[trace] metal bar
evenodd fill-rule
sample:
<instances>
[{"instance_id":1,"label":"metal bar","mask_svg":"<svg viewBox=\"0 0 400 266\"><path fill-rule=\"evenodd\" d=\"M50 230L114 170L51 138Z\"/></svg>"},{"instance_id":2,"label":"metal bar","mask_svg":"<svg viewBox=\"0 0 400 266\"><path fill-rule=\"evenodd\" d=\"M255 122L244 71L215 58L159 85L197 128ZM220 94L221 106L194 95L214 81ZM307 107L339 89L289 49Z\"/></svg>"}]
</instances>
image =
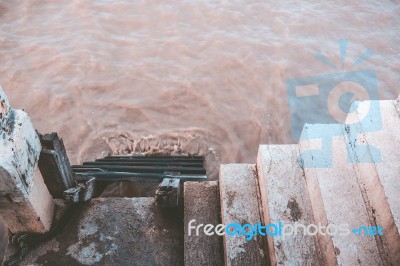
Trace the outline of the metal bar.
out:
<instances>
[{"instance_id":1,"label":"metal bar","mask_svg":"<svg viewBox=\"0 0 400 266\"><path fill-rule=\"evenodd\" d=\"M182 174L206 174L206 170L203 168L181 167L169 167L171 166L164 167L142 166L130 166L112 165L106 164L108 165L98 165L94 166L86 165L75 165L71 167L75 173L79 172L86 171L85 169L89 169L89 170L94 168L109 171L121 172L138 173L162 173L166 171L170 171L179 172Z\"/></svg>"},{"instance_id":2,"label":"metal bar","mask_svg":"<svg viewBox=\"0 0 400 266\"><path fill-rule=\"evenodd\" d=\"M170 174L148 173L134 173L118 172L100 171L102 172L78 173L77 175L77 179L82 180L86 177L88 178L93 177L98 181L103 182L112 182L127 181L144 182L153 183L157 183L161 182L165 178L170 178L179 179L183 181L203 181L207 179L207 175L178 175Z\"/></svg>"},{"instance_id":3,"label":"metal bar","mask_svg":"<svg viewBox=\"0 0 400 266\"><path fill-rule=\"evenodd\" d=\"M83 165L90 165L94 166L108 164L116 165L135 166L170 166L181 167L179 166L201 168L203 167L203 163L191 162L158 162L160 161L154 162L143 162L123 161L97 161L95 162L84 162Z\"/></svg>"},{"instance_id":4,"label":"metal bar","mask_svg":"<svg viewBox=\"0 0 400 266\"><path fill-rule=\"evenodd\" d=\"M115 155L111 156L107 156L103 158L107 159L112 158L110 159L117 158L123 159L128 158L141 159L141 158L145 159L147 158L164 159L204 159L204 156L183 156L185 155L179 156L170 156L160 155L144 156L126 155Z\"/></svg>"},{"instance_id":5,"label":"metal bar","mask_svg":"<svg viewBox=\"0 0 400 266\"><path fill-rule=\"evenodd\" d=\"M200 163L204 162L204 158L190 158L192 157L184 158L162 157L158 158L150 157L111 157L109 158L98 159L95 161L123 161L142 162L195 162Z\"/></svg>"}]
</instances>

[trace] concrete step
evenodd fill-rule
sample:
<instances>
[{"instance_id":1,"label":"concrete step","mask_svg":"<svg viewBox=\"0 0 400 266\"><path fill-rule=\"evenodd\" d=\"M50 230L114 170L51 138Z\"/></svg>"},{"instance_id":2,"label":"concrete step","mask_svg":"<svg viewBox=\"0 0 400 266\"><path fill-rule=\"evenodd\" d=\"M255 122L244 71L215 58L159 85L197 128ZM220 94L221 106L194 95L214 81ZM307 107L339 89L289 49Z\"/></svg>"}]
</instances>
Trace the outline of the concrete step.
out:
<instances>
[{"instance_id":1,"label":"concrete step","mask_svg":"<svg viewBox=\"0 0 400 266\"><path fill-rule=\"evenodd\" d=\"M252 164L231 164L227 165L221 165L219 178L222 224L227 225L235 223L242 225L247 224L254 225L262 221L262 216L260 210L261 203L259 198L258 183L256 175L256 167ZM230 236L225 233L224 238L225 265L266 265L268 258L266 258L264 240L262 236L258 235L251 238L245 235L240 235ZM244 233L250 235L251 230Z\"/></svg>"},{"instance_id":2,"label":"concrete step","mask_svg":"<svg viewBox=\"0 0 400 266\"><path fill-rule=\"evenodd\" d=\"M182 217L177 210L168 212L156 206L154 198L143 197L141 198L99 198L93 199L74 215L65 228L53 239L45 243L28 253L27 257L22 261L21 266L28 265L183 265L183 242L180 222Z\"/></svg>"},{"instance_id":3,"label":"concrete step","mask_svg":"<svg viewBox=\"0 0 400 266\"><path fill-rule=\"evenodd\" d=\"M204 232L204 225L209 224L216 226L221 223L220 214L219 185L217 181L210 181L206 182L185 182L184 187L184 265L223 265L223 256L222 237L214 233L211 235L206 235ZM202 224L203 225L200 229L198 235L196 235L196 227Z\"/></svg>"},{"instance_id":4,"label":"concrete step","mask_svg":"<svg viewBox=\"0 0 400 266\"><path fill-rule=\"evenodd\" d=\"M328 234L324 235L318 234L317 237L325 263L329 265L382 265L381 255L374 237L360 236L348 231L365 226L371 226L363 196L352 164L347 161L347 152L344 126L339 124L312 125L305 124L299 144L301 153L302 166L305 174L314 216L315 223L324 226L338 227L342 225L348 225L346 235L342 229L332 237Z\"/></svg>"},{"instance_id":5,"label":"concrete step","mask_svg":"<svg viewBox=\"0 0 400 266\"><path fill-rule=\"evenodd\" d=\"M379 225L384 228L384 232L383 236L377 236L377 242L387 264L400 265L400 202L399 198L400 184L400 134L400 105L399 100L395 101L368 101L359 103L355 116L355 121L353 117L350 117L345 121L350 125L346 127L346 134L348 141L348 148L355 163L354 166L358 180L362 188L363 196L367 206L371 222ZM351 124L357 121L361 121L361 124ZM369 109L377 111L369 113ZM355 109L355 105L351 108Z\"/></svg>"},{"instance_id":6,"label":"concrete step","mask_svg":"<svg viewBox=\"0 0 400 266\"><path fill-rule=\"evenodd\" d=\"M313 215L310 201L306 186L306 182L303 170L297 166L297 161L299 154L299 149L298 145L260 145L257 160L257 165L264 217L263 222L265 225L282 223L294 226L298 223L305 225L314 224ZM267 236L269 253L271 265L317 265L321 263L321 257L315 236L307 236L303 235L303 229L299 229L300 234L283 237Z\"/></svg>"}]
</instances>

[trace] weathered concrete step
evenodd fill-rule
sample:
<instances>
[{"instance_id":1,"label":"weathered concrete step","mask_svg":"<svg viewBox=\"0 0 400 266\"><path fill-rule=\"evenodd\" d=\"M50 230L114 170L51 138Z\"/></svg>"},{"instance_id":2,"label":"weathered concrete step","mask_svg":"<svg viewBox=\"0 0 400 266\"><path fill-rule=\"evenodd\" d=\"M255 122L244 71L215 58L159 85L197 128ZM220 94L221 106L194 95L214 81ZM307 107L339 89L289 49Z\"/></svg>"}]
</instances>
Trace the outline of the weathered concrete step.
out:
<instances>
[{"instance_id":1,"label":"weathered concrete step","mask_svg":"<svg viewBox=\"0 0 400 266\"><path fill-rule=\"evenodd\" d=\"M221 223L220 212L219 190L218 181L210 181L208 182L185 182L184 185L184 242L184 261L185 265L223 265L223 239L213 231L212 235L206 235L204 232L204 227L207 223L213 225L214 227ZM199 234L196 236L196 229L199 225Z\"/></svg>"},{"instance_id":2,"label":"weathered concrete step","mask_svg":"<svg viewBox=\"0 0 400 266\"><path fill-rule=\"evenodd\" d=\"M262 217L260 211L260 203L257 178L255 165L249 164L231 164L227 165L221 165L219 179L222 223L226 225L237 223L241 225L248 224L254 225L261 222ZM265 253L265 247L263 237L259 235L255 236L249 240L246 240L246 235L234 236L224 235L225 265L265 265L268 260Z\"/></svg>"},{"instance_id":3,"label":"weathered concrete step","mask_svg":"<svg viewBox=\"0 0 400 266\"><path fill-rule=\"evenodd\" d=\"M299 154L299 150L298 145L260 145L257 160L257 165L264 217L263 221L265 225L283 223L281 224L294 226L298 223L307 226L314 223L310 200L306 186L306 182L303 170L298 166L297 161ZM303 229L299 229L298 235L278 236L267 236L268 242L269 255L272 265L316 265L320 264L322 258L319 253L315 236L307 236L303 235Z\"/></svg>"},{"instance_id":4,"label":"weathered concrete step","mask_svg":"<svg viewBox=\"0 0 400 266\"><path fill-rule=\"evenodd\" d=\"M24 231L28 231L43 232L49 230L53 218L54 204L53 200L48 190L38 169L37 164L41 148L39 139L28 115L23 111L10 108L8 101L1 87L0 88L0 195L0 214L6 222L9 230L13 233Z\"/></svg>"},{"instance_id":5,"label":"weathered concrete step","mask_svg":"<svg viewBox=\"0 0 400 266\"><path fill-rule=\"evenodd\" d=\"M381 252L387 264L400 265L400 202L399 198L400 184L400 180L399 176L400 170L400 116L399 118L400 105L399 100L395 101L368 101L359 103L357 110L352 118L350 115L346 121L349 125L346 128L346 136L348 140L348 148L355 163L354 165L359 183L361 184L364 198L367 205L371 222L375 223L384 228L384 232L383 236L377 236L377 242ZM355 109L356 105L351 108Z\"/></svg>"},{"instance_id":6,"label":"weathered concrete step","mask_svg":"<svg viewBox=\"0 0 400 266\"><path fill-rule=\"evenodd\" d=\"M142 198L96 198L87 203L82 210L78 212L61 232L54 239L41 245L37 249L30 251L20 266L29 265L183 265L183 241L181 229L182 216L177 212L166 212L156 206L153 198Z\"/></svg>"},{"instance_id":7,"label":"weathered concrete step","mask_svg":"<svg viewBox=\"0 0 400 266\"><path fill-rule=\"evenodd\" d=\"M347 161L347 153L344 126L339 124L313 125L305 124L299 145L310 198L313 210L315 223L324 226L336 227L338 232L332 237L328 234L324 235L318 234L317 237L325 263L329 265L383 265L375 238L371 236L359 236L350 231L361 226L371 226L363 196L352 164ZM342 226L347 228L346 232L340 228Z\"/></svg>"}]
</instances>

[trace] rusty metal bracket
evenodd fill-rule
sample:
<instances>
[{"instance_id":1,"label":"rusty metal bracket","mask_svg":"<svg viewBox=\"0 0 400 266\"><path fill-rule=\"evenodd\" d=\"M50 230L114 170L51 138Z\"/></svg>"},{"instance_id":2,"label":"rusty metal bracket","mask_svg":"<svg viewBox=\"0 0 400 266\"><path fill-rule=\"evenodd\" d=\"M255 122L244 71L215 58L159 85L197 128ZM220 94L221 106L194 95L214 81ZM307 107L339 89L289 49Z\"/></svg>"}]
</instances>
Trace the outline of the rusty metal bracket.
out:
<instances>
[{"instance_id":1,"label":"rusty metal bracket","mask_svg":"<svg viewBox=\"0 0 400 266\"><path fill-rule=\"evenodd\" d=\"M64 145L63 140L59 137L57 133L52 133L50 134L39 134L40 141L42 146L42 148L39 160L39 168L42 175L45 183L47 187L53 198L63 198L63 194L64 190L72 188L76 185L74 176Z\"/></svg>"},{"instance_id":2,"label":"rusty metal bracket","mask_svg":"<svg viewBox=\"0 0 400 266\"><path fill-rule=\"evenodd\" d=\"M168 178L164 178L162 182L160 184L155 194L156 204L161 207L168 207L166 208L178 207L181 188L180 185L181 185L181 181L180 179Z\"/></svg>"}]
</instances>

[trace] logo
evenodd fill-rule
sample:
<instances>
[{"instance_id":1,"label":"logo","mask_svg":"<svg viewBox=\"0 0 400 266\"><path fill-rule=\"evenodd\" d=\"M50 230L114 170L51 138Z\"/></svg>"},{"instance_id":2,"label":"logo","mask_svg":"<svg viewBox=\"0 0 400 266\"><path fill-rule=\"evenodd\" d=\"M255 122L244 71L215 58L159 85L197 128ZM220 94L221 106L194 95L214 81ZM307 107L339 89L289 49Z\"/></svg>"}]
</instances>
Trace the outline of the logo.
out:
<instances>
[{"instance_id":1,"label":"logo","mask_svg":"<svg viewBox=\"0 0 400 266\"><path fill-rule=\"evenodd\" d=\"M378 235L383 236L383 228L379 226L372 226L368 227L366 226L362 226L358 228L356 228L352 230L353 234L360 236L364 231L364 235L367 236L373 236Z\"/></svg>"},{"instance_id":2,"label":"logo","mask_svg":"<svg viewBox=\"0 0 400 266\"><path fill-rule=\"evenodd\" d=\"M373 54L370 50L366 50L352 65L349 71L340 70L324 54L318 53L315 58L335 71L331 73L307 77L302 77L288 80L286 84L290 110L292 137L295 141L321 139L321 145L318 149L306 151L301 155L303 167L308 168L325 168L332 167L332 137L345 135L348 139L352 140L353 145L352 149L356 151L357 159L348 149L347 158L349 163L379 163L381 158L379 150L366 144L357 143L357 135L361 132L375 132L380 130L382 126L379 104L377 77L374 69L355 69ZM339 47L343 69L346 59L348 40L339 40ZM369 101L364 104L361 111L360 101ZM308 134L304 134L303 127L308 129ZM345 132L342 130L345 123ZM328 126L317 124L330 124Z\"/></svg>"},{"instance_id":3,"label":"logo","mask_svg":"<svg viewBox=\"0 0 400 266\"><path fill-rule=\"evenodd\" d=\"M383 228L379 226L369 226L371 227L363 226L350 230L351 227L347 224L341 224L337 225L333 224L328 224L327 226L313 224L306 225L296 222L293 224L285 224L281 221L264 225L260 222L253 224L245 223L247 224L242 224L235 222L227 225L219 224L215 226L211 224L201 224L195 225L196 220L193 219L189 221L187 229L189 236L194 235L198 236L202 233L208 236L216 235L220 236L227 235L231 237L237 237L244 236L247 241L249 241L259 235L261 236L280 237L283 241L288 237L295 235L302 234L306 236L314 236L318 234L326 236L327 235L332 236L348 236L352 233L359 236L363 235L368 236L383 235Z\"/></svg>"}]
</instances>

